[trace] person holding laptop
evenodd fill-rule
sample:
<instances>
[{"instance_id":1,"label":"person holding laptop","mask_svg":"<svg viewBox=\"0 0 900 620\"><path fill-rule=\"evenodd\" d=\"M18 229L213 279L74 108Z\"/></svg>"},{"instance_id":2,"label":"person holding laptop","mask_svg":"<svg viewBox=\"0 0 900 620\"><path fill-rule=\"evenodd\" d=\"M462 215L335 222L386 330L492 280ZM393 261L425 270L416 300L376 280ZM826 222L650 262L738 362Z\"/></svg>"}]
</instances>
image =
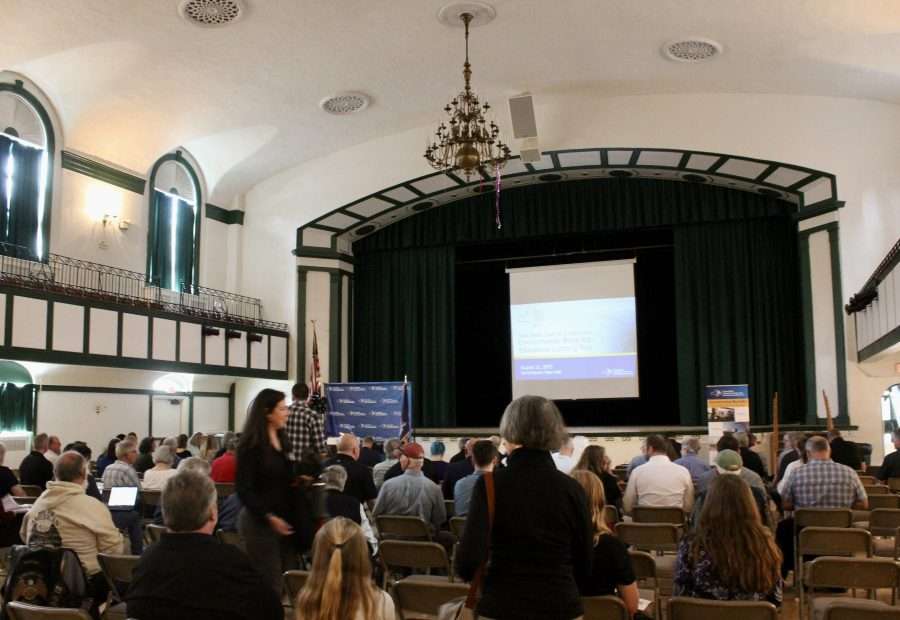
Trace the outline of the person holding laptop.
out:
<instances>
[{"instance_id":1,"label":"person holding laptop","mask_svg":"<svg viewBox=\"0 0 900 620\"><path fill-rule=\"evenodd\" d=\"M117 487L137 488L138 493L141 489L141 482L133 466L138 457L137 444L133 440L125 439L116 444L115 449L116 461L105 468L102 479L104 490L111 490ZM136 503L130 507L110 505L114 523L121 529L128 532L131 545L131 554L140 555L143 549L142 522L142 516Z\"/></svg>"}]
</instances>

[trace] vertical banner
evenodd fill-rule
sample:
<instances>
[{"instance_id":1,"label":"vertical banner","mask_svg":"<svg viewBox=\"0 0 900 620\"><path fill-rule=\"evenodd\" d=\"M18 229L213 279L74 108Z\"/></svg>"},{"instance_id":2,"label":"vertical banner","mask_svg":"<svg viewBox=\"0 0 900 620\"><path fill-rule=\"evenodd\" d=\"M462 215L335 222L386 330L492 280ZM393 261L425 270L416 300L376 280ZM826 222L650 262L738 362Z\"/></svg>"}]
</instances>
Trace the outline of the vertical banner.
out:
<instances>
[{"instance_id":1,"label":"vertical banner","mask_svg":"<svg viewBox=\"0 0 900 620\"><path fill-rule=\"evenodd\" d=\"M342 433L352 433L360 437L371 436L380 441L400 437L411 432L412 383L400 381L395 382L341 383L329 383L324 385L329 409L326 430L329 437L334 437Z\"/></svg>"},{"instance_id":2,"label":"vertical banner","mask_svg":"<svg viewBox=\"0 0 900 620\"><path fill-rule=\"evenodd\" d=\"M715 443L726 433L745 432L750 433L749 385L713 385L705 387L704 391L707 407L708 431L710 447L709 456L711 465L716 457Z\"/></svg>"}]
</instances>

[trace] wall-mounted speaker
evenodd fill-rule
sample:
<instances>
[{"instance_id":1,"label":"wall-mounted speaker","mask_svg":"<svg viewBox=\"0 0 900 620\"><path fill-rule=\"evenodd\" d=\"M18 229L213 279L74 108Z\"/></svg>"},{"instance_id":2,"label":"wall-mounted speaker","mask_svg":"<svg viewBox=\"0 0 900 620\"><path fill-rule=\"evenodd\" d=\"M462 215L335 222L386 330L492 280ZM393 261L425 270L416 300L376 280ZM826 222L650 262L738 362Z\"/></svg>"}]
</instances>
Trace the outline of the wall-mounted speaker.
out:
<instances>
[{"instance_id":1,"label":"wall-mounted speaker","mask_svg":"<svg viewBox=\"0 0 900 620\"><path fill-rule=\"evenodd\" d=\"M246 337L248 342L248 343L261 342L263 341L263 337L261 334L257 334L251 333L248 332Z\"/></svg>"},{"instance_id":2,"label":"wall-mounted speaker","mask_svg":"<svg viewBox=\"0 0 900 620\"><path fill-rule=\"evenodd\" d=\"M508 100L511 120L513 130L513 134L516 139L532 138L537 138L537 131L533 105L533 100L531 95L521 95L523 96L513 97Z\"/></svg>"},{"instance_id":3,"label":"wall-mounted speaker","mask_svg":"<svg viewBox=\"0 0 900 620\"><path fill-rule=\"evenodd\" d=\"M231 329L227 330L226 331L226 338L231 339L239 339L241 336L241 332L234 330L229 330Z\"/></svg>"},{"instance_id":4,"label":"wall-mounted speaker","mask_svg":"<svg viewBox=\"0 0 900 620\"><path fill-rule=\"evenodd\" d=\"M201 331L203 336L217 336L220 334L220 330L218 328L207 326L203 326Z\"/></svg>"}]
</instances>

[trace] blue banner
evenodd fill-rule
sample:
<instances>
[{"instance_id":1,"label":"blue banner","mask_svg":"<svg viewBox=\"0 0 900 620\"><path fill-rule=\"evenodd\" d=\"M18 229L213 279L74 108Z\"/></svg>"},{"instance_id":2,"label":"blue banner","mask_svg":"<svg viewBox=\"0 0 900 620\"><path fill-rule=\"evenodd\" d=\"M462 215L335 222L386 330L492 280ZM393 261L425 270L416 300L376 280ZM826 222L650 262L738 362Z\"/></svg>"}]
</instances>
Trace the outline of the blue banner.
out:
<instances>
[{"instance_id":1,"label":"blue banner","mask_svg":"<svg viewBox=\"0 0 900 620\"><path fill-rule=\"evenodd\" d=\"M328 436L335 437L342 433L352 433L359 437L371 436L380 441L401 437L411 431L412 392L412 384L407 382L370 382L366 383L331 383L324 385L329 408L326 430Z\"/></svg>"}]
</instances>

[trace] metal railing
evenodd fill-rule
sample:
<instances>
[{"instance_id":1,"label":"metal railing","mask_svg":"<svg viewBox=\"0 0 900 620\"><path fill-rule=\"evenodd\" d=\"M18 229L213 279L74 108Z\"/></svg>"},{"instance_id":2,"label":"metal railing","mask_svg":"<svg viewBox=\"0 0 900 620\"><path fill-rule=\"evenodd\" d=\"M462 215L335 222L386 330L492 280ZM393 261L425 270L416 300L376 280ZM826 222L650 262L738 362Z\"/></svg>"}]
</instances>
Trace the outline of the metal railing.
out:
<instances>
[{"instance_id":1,"label":"metal railing","mask_svg":"<svg viewBox=\"0 0 900 620\"><path fill-rule=\"evenodd\" d=\"M287 324L263 320L262 300L205 287L180 286L180 291L169 290L147 282L146 274L50 253L46 261L40 261L28 248L0 242L0 284L66 295L110 303L144 307L204 319L211 319L246 326L287 331Z\"/></svg>"}]
</instances>

